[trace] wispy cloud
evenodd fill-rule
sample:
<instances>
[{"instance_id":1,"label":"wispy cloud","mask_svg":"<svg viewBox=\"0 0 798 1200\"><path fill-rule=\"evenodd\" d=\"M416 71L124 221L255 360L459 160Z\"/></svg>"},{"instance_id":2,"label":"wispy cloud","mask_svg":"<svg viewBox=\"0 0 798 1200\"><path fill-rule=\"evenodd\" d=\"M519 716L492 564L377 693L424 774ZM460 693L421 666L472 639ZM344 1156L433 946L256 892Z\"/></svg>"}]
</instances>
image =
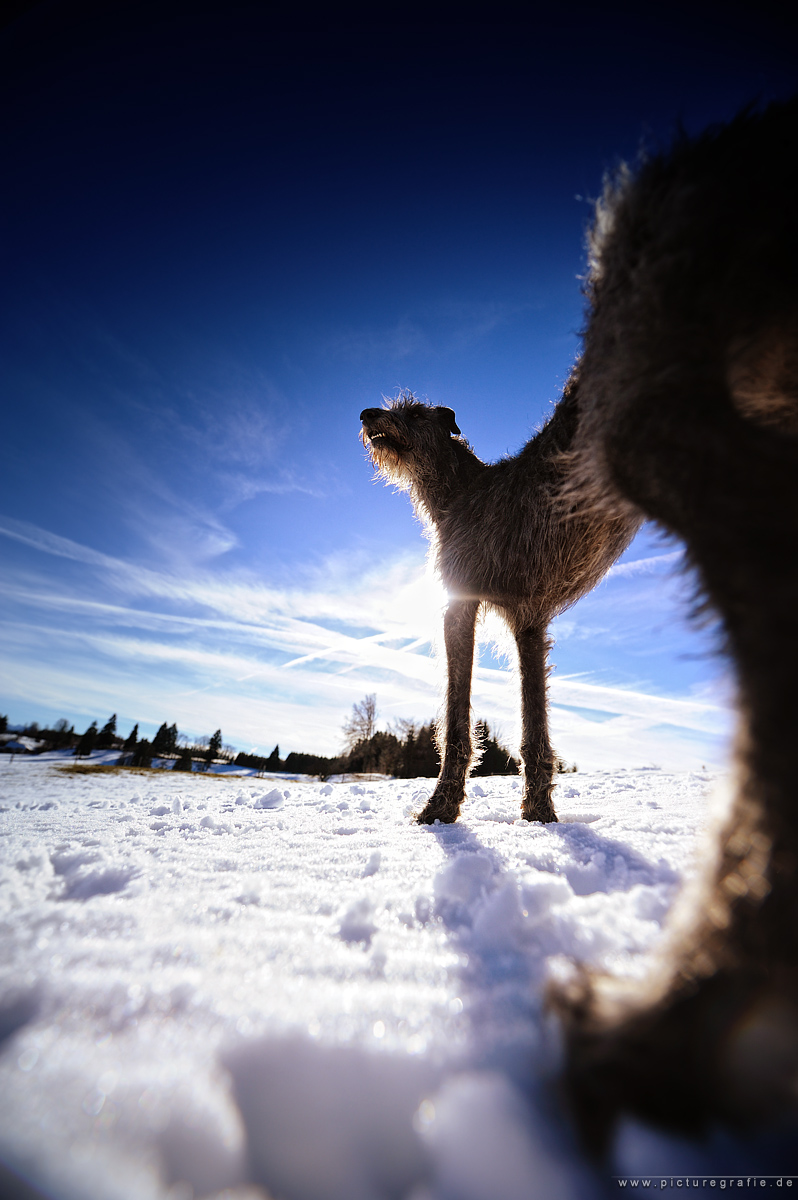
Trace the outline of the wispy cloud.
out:
<instances>
[{"instance_id":1,"label":"wispy cloud","mask_svg":"<svg viewBox=\"0 0 798 1200\"><path fill-rule=\"evenodd\" d=\"M110 567L116 564L118 560L38 527L31 523L4 516L0 518L0 534L18 541L44 553L100 567Z\"/></svg>"},{"instance_id":2,"label":"wispy cloud","mask_svg":"<svg viewBox=\"0 0 798 1200\"><path fill-rule=\"evenodd\" d=\"M405 359L414 355L428 353L431 348L428 336L419 324L408 318L403 318L390 327L379 329L355 329L342 331L327 340L325 348L332 356L355 362L370 362L385 359L392 361Z\"/></svg>"},{"instance_id":3,"label":"wispy cloud","mask_svg":"<svg viewBox=\"0 0 798 1200\"><path fill-rule=\"evenodd\" d=\"M199 571L189 574L144 567L98 551L27 523L1 518L0 533L34 552L34 565L12 566L0 586L0 604L5 632L0 659L7 703L46 704L70 714L100 715L107 709L146 723L170 719L194 734L220 724L235 743L332 752L338 748L341 723L352 703L367 692L377 692L383 719L432 716L439 704L440 673L432 653L439 635L445 594L418 554L366 567L346 555L333 556L290 587L277 587L246 572ZM725 707L701 697L656 695L638 688L613 686L594 675L553 676L550 687L553 731L561 752L585 765L662 761L665 766L716 759L730 722ZM474 673L474 709L512 737L517 721L516 686L510 670L483 664ZM650 579L657 594L656 568L642 566L618 575L615 587ZM61 577L56 564L63 559L80 565L82 572Z\"/></svg>"},{"instance_id":4,"label":"wispy cloud","mask_svg":"<svg viewBox=\"0 0 798 1200\"><path fill-rule=\"evenodd\" d=\"M414 356L439 356L461 351L480 342L528 306L488 302L448 301L444 300L434 305L427 305L412 314L404 314L393 325L342 330L327 339L323 348L332 356L354 362L401 361Z\"/></svg>"},{"instance_id":5,"label":"wispy cloud","mask_svg":"<svg viewBox=\"0 0 798 1200\"><path fill-rule=\"evenodd\" d=\"M220 471L217 476L226 493L221 506L226 512L245 502L264 494L279 495L298 493L319 498L329 494L329 485L323 485L317 477L307 478L289 468L284 468L274 473L266 475L257 475L240 471Z\"/></svg>"},{"instance_id":6,"label":"wispy cloud","mask_svg":"<svg viewBox=\"0 0 798 1200\"><path fill-rule=\"evenodd\" d=\"M94 472L124 525L163 558L179 554L185 565L216 559L240 545L229 521L239 505L264 494L302 493L317 496L325 493L318 473L305 463L291 464L284 450L293 429L286 401L265 381L239 381L232 365L226 390L207 384L193 391L186 383L166 400L159 392L149 406L135 398L137 436L119 420L113 428L96 415L85 420L86 437L94 449Z\"/></svg>"},{"instance_id":7,"label":"wispy cloud","mask_svg":"<svg viewBox=\"0 0 798 1200\"><path fill-rule=\"evenodd\" d=\"M104 506L148 547L163 556L180 553L185 564L216 558L239 546L227 520L238 506L260 495L298 493L319 496L324 478L327 491L334 490L334 481L314 468L306 450L292 463L290 449L303 422L302 406L286 396L266 372L212 345L191 346L191 354L165 368L163 354L155 362L122 339L79 302L64 297L56 306L80 371L80 390L73 388L63 403L74 410L72 425L81 429L80 451Z\"/></svg>"},{"instance_id":8,"label":"wispy cloud","mask_svg":"<svg viewBox=\"0 0 798 1200\"><path fill-rule=\"evenodd\" d=\"M681 565L684 559L684 552L680 549L644 558L617 563L607 573L607 578L627 577L645 575L659 574L665 569L676 569Z\"/></svg>"}]
</instances>

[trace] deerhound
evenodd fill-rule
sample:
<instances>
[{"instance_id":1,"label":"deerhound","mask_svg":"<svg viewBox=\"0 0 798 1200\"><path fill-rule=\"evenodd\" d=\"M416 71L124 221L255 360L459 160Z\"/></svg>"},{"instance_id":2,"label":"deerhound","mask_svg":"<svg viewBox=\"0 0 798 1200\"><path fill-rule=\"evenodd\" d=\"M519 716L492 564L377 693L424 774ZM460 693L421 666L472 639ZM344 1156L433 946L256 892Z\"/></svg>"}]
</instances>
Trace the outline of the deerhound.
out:
<instances>
[{"instance_id":1,"label":"deerhound","mask_svg":"<svg viewBox=\"0 0 798 1200\"><path fill-rule=\"evenodd\" d=\"M549 621L593 587L627 545L640 525L640 515L593 503L581 513L570 511L562 496L571 472L568 458L580 425L579 377L575 371L548 422L517 455L489 465L482 462L462 437L451 408L430 406L405 393L386 408L368 408L361 413L364 443L378 472L410 494L416 510L428 528L438 570L450 597L443 621L448 674L445 720L437 727L442 766L435 790L417 819L422 823L456 821L474 756L471 733L470 700L476 621L481 604L489 606L503 616L514 636L518 651L522 698L521 756L524 774L523 817L531 821L557 821L551 798L554 757L548 734L546 688Z\"/></svg>"},{"instance_id":2,"label":"deerhound","mask_svg":"<svg viewBox=\"0 0 798 1200\"><path fill-rule=\"evenodd\" d=\"M757 112L751 110L693 140L682 136L670 152L644 162L636 177L624 170L608 185L597 209L588 282L589 316L580 368L581 416L571 455L573 495L588 507L613 497L620 521L643 514L683 541L706 605L720 617L727 652L735 667L738 699L736 792L705 881L702 902L671 925L670 939L648 986L630 986L603 976L584 979L555 998L565 1019L568 1047L566 1082L574 1112L593 1151L607 1148L617 1116L624 1111L683 1133L699 1134L718 1121L751 1126L798 1101L798 829L796 745L798 658L798 98Z\"/></svg>"}]
</instances>

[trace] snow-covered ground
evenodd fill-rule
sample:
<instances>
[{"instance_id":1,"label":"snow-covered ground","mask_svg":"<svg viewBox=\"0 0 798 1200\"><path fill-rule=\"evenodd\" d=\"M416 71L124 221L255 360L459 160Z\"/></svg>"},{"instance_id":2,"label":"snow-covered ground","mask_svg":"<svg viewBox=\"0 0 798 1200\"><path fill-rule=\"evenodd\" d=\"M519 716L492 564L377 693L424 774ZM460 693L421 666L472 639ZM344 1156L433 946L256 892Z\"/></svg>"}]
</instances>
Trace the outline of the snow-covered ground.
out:
<instances>
[{"instance_id":1,"label":"snow-covered ground","mask_svg":"<svg viewBox=\"0 0 798 1200\"><path fill-rule=\"evenodd\" d=\"M626 974L641 974L682 878L691 873L716 774L635 770L562 776L555 795L561 824L544 827L519 821L519 780L503 777L474 780L459 824L420 828L410 819L431 790L430 780L327 783L150 772L71 772L51 756L0 762L0 1158L56 1200L183 1200L220 1193L234 1200L517 1200L600 1196L610 1177L587 1167L576 1151L552 1084L560 1054L556 1027L541 1007L546 981L576 961ZM627 1124L619 1137L613 1169L617 1174L731 1168L723 1138L702 1152Z\"/></svg>"}]
</instances>

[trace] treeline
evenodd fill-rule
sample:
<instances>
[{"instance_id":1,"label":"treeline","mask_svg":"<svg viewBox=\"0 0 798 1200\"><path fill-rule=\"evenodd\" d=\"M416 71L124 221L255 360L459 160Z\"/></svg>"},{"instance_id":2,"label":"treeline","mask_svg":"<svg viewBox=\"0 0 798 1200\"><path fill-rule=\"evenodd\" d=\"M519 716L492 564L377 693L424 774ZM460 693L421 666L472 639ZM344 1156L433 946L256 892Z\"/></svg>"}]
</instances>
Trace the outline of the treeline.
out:
<instances>
[{"instance_id":1,"label":"treeline","mask_svg":"<svg viewBox=\"0 0 798 1200\"><path fill-rule=\"evenodd\" d=\"M122 753L118 761L119 765L151 767L153 759L173 760L173 770L192 772L196 763L201 769L207 770L215 761L231 762L234 752L229 748L223 748L221 730L216 730L214 734L200 743L191 743L185 738L181 739L176 724L168 725L164 722L159 728L151 742L146 739L138 740L138 725L136 725L122 746Z\"/></svg>"},{"instance_id":2,"label":"treeline","mask_svg":"<svg viewBox=\"0 0 798 1200\"><path fill-rule=\"evenodd\" d=\"M117 717L114 713L100 729L94 720L83 733L76 733L74 726L62 719L56 722L52 728L41 728L35 721L18 732L18 736L29 738L39 743L39 753L48 750L72 750L75 757L88 759L94 750L120 750L119 765L150 767L154 759L174 759L174 769L192 771L195 763L206 769L215 761L232 762L236 752L230 747L223 746L221 730L217 730L212 736L192 742L186 737L180 735L176 724L163 723L151 740L138 738L139 725L135 725L126 739L117 734ZM0 716L0 734L4 734L8 727L7 717Z\"/></svg>"},{"instance_id":3,"label":"treeline","mask_svg":"<svg viewBox=\"0 0 798 1200\"><path fill-rule=\"evenodd\" d=\"M440 758L435 738L435 722L423 724L403 721L397 731L375 731L367 737L360 738L340 756L326 757L292 751L282 760L277 745L269 757L240 753L234 759L235 764L265 772L272 771L314 775L325 778L331 775L377 773L400 778L437 777L440 767ZM518 774L518 764L491 732L487 723L480 721L475 724L475 742L481 748L482 756L472 775Z\"/></svg>"},{"instance_id":4,"label":"treeline","mask_svg":"<svg viewBox=\"0 0 798 1200\"><path fill-rule=\"evenodd\" d=\"M94 720L83 733L76 733L73 725L62 719L50 729L31 724L19 734L39 741L39 751L71 749L76 757L88 758L94 750L119 750L118 765L150 768L155 758L179 771L207 770L215 761L264 773L306 774L325 778L332 775L377 773L398 778L437 777L441 764L432 720L424 723L401 719L389 730L377 729L376 696L368 695L353 706L352 713L343 725L344 749L339 755L330 757L292 751L283 759L277 745L268 756L242 752L223 744L221 729L211 736L192 741L180 734L176 724L163 723L152 739L139 739L137 723L125 739L118 734L116 713L100 728ZM474 726L474 742L480 757L472 772L475 776L519 774L519 765L483 719ZM558 771L577 770L558 759ZM0 735L7 729L7 718L0 716Z\"/></svg>"},{"instance_id":5,"label":"treeline","mask_svg":"<svg viewBox=\"0 0 798 1200\"><path fill-rule=\"evenodd\" d=\"M161 725L152 740L138 738L138 723L123 742L116 734L116 717L115 713L99 732L95 723L84 733L75 751L76 756L88 757L94 748L118 748L122 751L117 763L137 767L150 767L154 759L173 760L173 770L194 771L195 762L202 769L208 769L212 763L220 759L229 762L234 755L230 748L223 749L221 729L217 730L212 736L193 743L180 735L176 724L169 725L165 722Z\"/></svg>"}]
</instances>

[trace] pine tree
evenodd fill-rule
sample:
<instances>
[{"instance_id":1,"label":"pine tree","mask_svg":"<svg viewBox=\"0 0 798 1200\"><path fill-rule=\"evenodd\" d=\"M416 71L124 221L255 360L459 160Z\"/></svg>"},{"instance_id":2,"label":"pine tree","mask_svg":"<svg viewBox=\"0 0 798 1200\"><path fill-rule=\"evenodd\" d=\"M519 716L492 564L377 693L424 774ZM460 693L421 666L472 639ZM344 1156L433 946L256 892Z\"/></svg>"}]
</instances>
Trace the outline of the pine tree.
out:
<instances>
[{"instance_id":1,"label":"pine tree","mask_svg":"<svg viewBox=\"0 0 798 1200\"><path fill-rule=\"evenodd\" d=\"M418 777L433 778L439 774L440 760L435 735L435 726L433 722L429 722L416 728L414 722L409 725L404 745L402 775L406 778L414 778Z\"/></svg>"},{"instance_id":2,"label":"pine tree","mask_svg":"<svg viewBox=\"0 0 798 1200\"><path fill-rule=\"evenodd\" d=\"M131 766L144 767L150 767L152 762L153 754L153 746L148 740L144 739L138 742L133 750L131 762Z\"/></svg>"},{"instance_id":3,"label":"pine tree","mask_svg":"<svg viewBox=\"0 0 798 1200\"><path fill-rule=\"evenodd\" d=\"M96 721L93 721L82 736L74 753L74 757L90 757L92 750L94 749L98 734Z\"/></svg>"},{"instance_id":4,"label":"pine tree","mask_svg":"<svg viewBox=\"0 0 798 1200\"><path fill-rule=\"evenodd\" d=\"M491 732L487 723L483 721L477 721L474 730L476 744L482 748L482 755L472 774L479 776L518 774L518 764L510 755L506 748L502 746Z\"/></svg>"},{"instance_id":5,"label":"pine tree","mask_svg":"<svg viewBox=\"0 0 798 1200\"><path fill-rule=\"evenodd\" d=\"M98 748L107 748L113 745L116 738L116 733L117 717L115 712L100 731L97 739L97 743Z\"/></svg>"},{"instance_id":6,"label":"pine tree","mask_svg":"<svg viewBox=\"0 0 798 1200\"><path fill-rule=\"evenodd\" d=\"M138 724L135 724L127 738L125 739L120 757L117 761L117 765L133 765L135 758L138 739Z\"/></svg>"},{"instance_id":7,"label":"pine tree","mask_svg":"<svg viewBox=\"0 0 798 1200\"><path fill-rule=\"evenodd\" d=\"M168 726L164 721L157 731L152 741L152 747L153 755L157 756L165 752Z\"/></svg>"},{"instance_id":8,"label":"pine tree","mask_svg":"<svg viewBox=\"0 0 798 1200\"><path fill-rule=\"evenodd\" d=\"M176 750L179 736L176 724L169 726L164 722L159 728L153 740L152 745L153 757L161 757L173 754Z\"/></svg>"},{"instance_id":9,"label":"pine tree","mask_svg":"<svg viewBox=\"0 0 798 1200\"><path fill-rule=\"evenodd\" d=\"M178 771L193 772L192 750L190 746L186 745L181 750L179 756L174 763L173 770Z\"/></svg>"},{"instance_id":10,"label":"pine tree","mask_svg":"<svg viewBox=\"0 0 798 1200\"><path fill-rule=\"evenodd\" d=\"M207 771L211 764L218 755L222 746L222 734L219 728L212 736L204 755Z\"/></svg>"}]
</instances>

